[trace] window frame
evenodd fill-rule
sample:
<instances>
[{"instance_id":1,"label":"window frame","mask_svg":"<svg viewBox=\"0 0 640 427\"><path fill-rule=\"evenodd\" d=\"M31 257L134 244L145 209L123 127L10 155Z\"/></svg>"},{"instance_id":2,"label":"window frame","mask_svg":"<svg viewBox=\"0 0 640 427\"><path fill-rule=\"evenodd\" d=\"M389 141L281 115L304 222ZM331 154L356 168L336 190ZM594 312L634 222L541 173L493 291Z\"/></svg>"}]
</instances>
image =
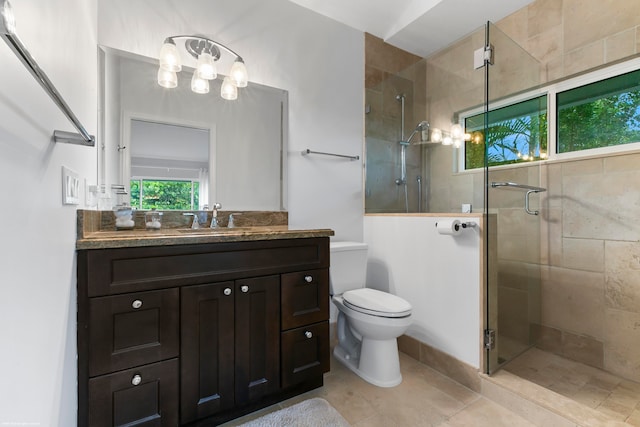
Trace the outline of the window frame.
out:
<instances>
[{"instance_id":1,"label":"window frame","mask_svg":"<svg viewBox=\"0 0 640 427\"><path fill-rule=\"evenodd\" d=\"M640 141L624 144L561 153L557 153L557 94L569 90L608 79L627 73L640 70L640 57L600 68L583 74L547 84L533 90L523 92L510 97L491 102L491 110L505 107L535 98L547 94L547 124L548 128L547 143L548 155L547 159L503 165L490 166L491 169L498 170L502 168L525 167L534 163L539 164L551 163L559 161L578 160L640 151ZM462 145L459 149L454 148L454 155L458 157L456 162L458 173L474 173L483 168L465 169L465 149ZM464 127L464 119L484 112L484 106L460 112L458 123Z\"/></svg>"}]
</instances>

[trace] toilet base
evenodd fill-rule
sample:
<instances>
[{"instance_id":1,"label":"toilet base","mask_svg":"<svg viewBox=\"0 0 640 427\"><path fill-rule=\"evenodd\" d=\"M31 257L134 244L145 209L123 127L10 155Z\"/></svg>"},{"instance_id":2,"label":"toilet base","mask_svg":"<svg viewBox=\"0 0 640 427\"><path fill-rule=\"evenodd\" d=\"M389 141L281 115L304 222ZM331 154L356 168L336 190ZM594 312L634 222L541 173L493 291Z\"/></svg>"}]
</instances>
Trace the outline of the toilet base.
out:
<instances>
[{"instance_id":1,"label":"toilet base","mask_svg":"<svg viewBox=\"0 0 640 427\"><path fill-rule=\"evenodd\" d=\"M334 348L333 354L339 361L357 375L372 384L381 387L393 387L399 385L402 381L402 376L400 370L397 343L396 339L379 341L377 340L364 339L361 345L360 358L351 357L339 344Z\"/></svg>"}]
</instances>

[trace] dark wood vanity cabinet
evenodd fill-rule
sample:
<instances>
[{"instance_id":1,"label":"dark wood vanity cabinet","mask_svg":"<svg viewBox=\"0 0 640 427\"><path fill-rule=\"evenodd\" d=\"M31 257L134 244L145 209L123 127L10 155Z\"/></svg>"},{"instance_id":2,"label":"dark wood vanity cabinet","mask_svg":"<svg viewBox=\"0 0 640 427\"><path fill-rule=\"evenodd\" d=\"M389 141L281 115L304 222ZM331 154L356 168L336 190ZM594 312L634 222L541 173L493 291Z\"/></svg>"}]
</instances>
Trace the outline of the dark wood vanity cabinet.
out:
<instances>
[{"instance_id":1,"label":"dark wood vanity cabinet","mask_svg":"<svg viewBox=\"0 0 640 427\"><path fill-rule=\"evenodd\" d=\"M181 422L187 423L231 409L235 406L249 404L280 390L279 366L280 354L280 276L268 276L235 281L183 287L181 298Z\"/></svg>"},{"instance_id":2,"label":"dark wood vanity cabinet","mask_svg":"<svg viewBox=\"0 0 640 427\"><path fill-rule=\"evenodd\" d=\"M329 297L328 292L329 240L325 237L244 242L78 250L78 426L101 426L134 425L141 426L214 425L322 385L322 375L329 370Z\"/></svg>"}]
</instances>

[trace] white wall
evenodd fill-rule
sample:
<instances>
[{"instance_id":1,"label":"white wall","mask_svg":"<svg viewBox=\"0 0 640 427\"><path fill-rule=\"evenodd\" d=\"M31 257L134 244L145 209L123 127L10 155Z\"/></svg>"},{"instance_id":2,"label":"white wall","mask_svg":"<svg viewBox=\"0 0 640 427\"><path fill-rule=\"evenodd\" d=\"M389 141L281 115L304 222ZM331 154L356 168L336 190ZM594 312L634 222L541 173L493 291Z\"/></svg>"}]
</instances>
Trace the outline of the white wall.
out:
<instances>
[{"instance_id":1,"label":"white wall","mask_svg":"<svg viewBox=\"0 0 640 427\"><path fill-rule=\"evenodd\" d=\"M0 401L0 425L74 426L76 422L76 274L74 258L76 222L76 206L63 206L61 202L61 165L65 166L96 183L96 148L65 144L56 145L50 140L54 129L72 131L72 126L5 43L0 41L0 181L2 185L0 217ZM16 18L17 34L90 133L96 134L97 76L96 38L97 25L95 1L77 0L20 0L12 2Z\"/></svg>"},{"instance_id":2,"label":"white wall","mask_svg":"<svg viewBox=\"0 0 640 427\"><path fill-rule=\"evenodd\" d=\"M230 47L244 57L251 81L287 90L289 94L288 208L290 225L295 227L332 228L340 239L362 241L362 184L364 37L362 33L300 7L286 0L246 0L242 1L170 0L137 1L121 0L99 0L99 44L151 57L157 57L164 37L181 34L203 34ZM347 160L317 156L301 157L300 152L305 148L351 155L360 155L361 160L353 162ZM227 66L221 63L218 72L225 73Z\"/></svg>"},{"instance_id":3,"label":"white wall","mask_svg":"<svg viewBox=\"0 0 640 427\"><path fill-rule=\"evenodd\" d=\"M476 368L480 367L480 332L481 328L480 309L481 302L480 275L480 228L467 229L457 236L439 234L436 230L435 223L446 218L429 216L365 216L364 221L364 239L369 246L367 280L367 287L390 292L407 300L413 307L413 323L407 334ZM458 218L474 222L475 218Z\"/></svg>"}]
</instances>

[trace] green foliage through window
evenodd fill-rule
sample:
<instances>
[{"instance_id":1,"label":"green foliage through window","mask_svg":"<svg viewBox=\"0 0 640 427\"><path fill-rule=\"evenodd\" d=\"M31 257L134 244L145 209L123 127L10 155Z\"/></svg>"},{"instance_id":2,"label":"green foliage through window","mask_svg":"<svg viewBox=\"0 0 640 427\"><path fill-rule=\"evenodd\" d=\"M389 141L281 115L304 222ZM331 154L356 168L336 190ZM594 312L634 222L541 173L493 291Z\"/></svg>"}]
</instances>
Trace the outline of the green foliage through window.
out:
<instances>
[{"instance_id":1,"label":"green foliage through window","mask_svg":"<svg viewBox=\"0 0 640 427\"><path fill-rule=\"evenodd\" d=\"M640 141L640 71L635 71L562 92L557 94L557 112L558 134L557 152L562 153L625 144Z\"/></svg>"},{"instance_id":2,"label":"green foliage through window","mask_svg":"<svg viewBox=\"0 0 640 427\"><path fill-rule=\"evenodd\" d=\"M176 180L131 179L130 184L130 201L131 205L139 209L178 210L190 210L198 208L199 182L195 181Z\"/></svg>"},{"instance_id":3,"label":"green foliage through window","mask_svg":"<svg viewBox=\"0 0 640 427\"><path fill-rule=\"evenodd\" d=\"M539 160L547 157L547 95L539 97L497 109L488 112L488 124L486 140L487 144L486 153L488 166L492 166ZM484 125L485 113L465 118L465 132L471 135L471 141L465 142L465 169L481 168L485 166L485 138Z\"/></svg>"}]
</instances>

